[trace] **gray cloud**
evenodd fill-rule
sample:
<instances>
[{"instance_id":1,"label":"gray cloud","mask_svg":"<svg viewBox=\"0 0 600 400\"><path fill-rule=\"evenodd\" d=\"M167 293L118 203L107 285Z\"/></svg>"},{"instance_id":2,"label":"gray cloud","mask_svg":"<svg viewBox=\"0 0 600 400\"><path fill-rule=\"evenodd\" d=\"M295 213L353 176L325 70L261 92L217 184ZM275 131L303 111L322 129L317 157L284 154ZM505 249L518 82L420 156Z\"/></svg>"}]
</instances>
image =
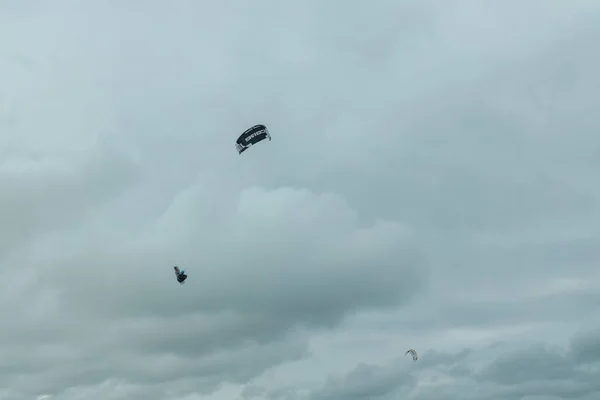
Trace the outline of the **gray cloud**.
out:
<instances>
[{"instance_id":1,"label":"gray cloud","mask_svg":"<svg viewBox=\"0 0 600 400\"><path fill-rule=\"evenodd\" d=\"M0 232L0 254L18 248L26 240L45 230L58 229L75 223L96 207L118 196L125 190L136 182L138 172L133 164L118 154L102 151L97 151L80 154L19 157L5 159L0 177L0 184L3 188L3 194L0 200L0 217L3 222L3 228Z\"/></svg>"},{"instance_id":2,"label":"gray cloud","mask_svg":"<svg viewBox=\"0 0 600 400\"><path fill-rule=\"evenodd\" d=\"M490 363L478 369L472 362L478 354L487 350L471 351L467 350L451 353L425 352L417 363L400 359L388 365L359 365L346 375L339 377L330 377L322 387L309 393L289 392L287 396L276 391L266 394L266 398L277 399L391 399L399 396L412 399L442 398L489 399L592 399L600 393L600 386L597 381L597 369L600 364L597 349L599 343L597 330L574 337L566 352L559 348L552 348L540 343L530 345L500 344L503 353ZM254 388L254 393L260 392Z\"/></svg>"},{"instance_id":3,"label":"gray cloud","mask_svg":"<svg viewBox=\"0 0 600 400\"><path fill-rule=\"evenodd\" d=\"M73 381L83 384L100 383L102 379L123 377L132 382L170 382L178 377L204 376L210 386L218 379L242 383L274 364L302 356L307 345L277 346L274 341L286 340L286 332L295 327L332 327L347 313L375 307L391 306L407 300L420 287L419 263L414 263L409 250L400 245L405 229L392 223L363 228L357 227L350 209L334 196L315 196L308 192L284 189L273 192L252 190L241 198L237 211L228 207L203 209L202 198L207 192L185 193L161 219L156 232L149 228L141 243L134 239L130 243L106 241L99 252L84 246L40 273L29 285L46 288L47 298L34 309L31 319L26 314L4 334L7 340L19 333L21 343L37 355L38 374L30 372L22 385L17 378L28 369L29 355L12 351L5 375L15 386L30 390L34 387L28 379L39 381L39 392L56 392ZM178 259L182 254L191 266L189 282L184 287L168 286L174 282L169 261ZM184 232L168 229L183 226L180 217L189 218L194 211L199 228ZM222 225L203 237L201 220L214 218L216 213ZM184 235L204 245L200 248L184 239ZM46 322L38 331L42 311ZM165 248L153 241L158 236L165 244ZM14 320L18 319L19 309L15 305ZM195 387L207 387L199 380ZM174 241L184 247L172 248ZM248 345L256 342L256 351ZM168 232L177 237L171 241ZM61 361L62 367L51 367Z\"/></svg>"},{"instance_id":4,"label":"gray cloud","mask_svg":"<svg viewBox=\"0 0 600 400\"><path fill-rule=\"evenodd\" d=\"M38 398L119 400L324 399L349 398L591 400L600 393L593 375L599 357L593 328L597 326L599 222L597 172L600 165L598 112L600 9L595 2L530 1L487 4L472 0L449 3L418 1L345 2L344 7L313 0L291 5L273 1L217 3L209 7L190 0L166 6L164 2L0 2L0 277L0 399L15 400ZM268 124L274 139L238 156L233 145L236 135L255 122ZM189 270L189 281L181 287L173 280L173 264ZM417 364L399 355L412 346L422 354Z\"/></svg>"}]
</instances>

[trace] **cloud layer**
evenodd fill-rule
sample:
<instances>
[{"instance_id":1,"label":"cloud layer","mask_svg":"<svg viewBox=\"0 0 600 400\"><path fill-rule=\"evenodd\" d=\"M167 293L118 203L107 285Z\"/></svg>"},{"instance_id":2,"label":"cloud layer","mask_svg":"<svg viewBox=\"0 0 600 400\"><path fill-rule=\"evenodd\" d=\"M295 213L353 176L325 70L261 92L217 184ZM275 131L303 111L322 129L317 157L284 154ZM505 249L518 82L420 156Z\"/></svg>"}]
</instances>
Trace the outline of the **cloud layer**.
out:
<instances>
[{"instance_id":1,"label":"cloud layer","mask_svg":"<svg viewBox=\"0 0 600 400\"><path fill-rule=\"evenodd\" d=\"M467 349L451 352L428 351L422 355L422 362L411 364L405 359L398 359L387 365L360 364L343 376L331 376L322 386L307 393L300 390L270 391L259 388L246 391L244 398L249 399L259 392L263 398L276 399L298 399L323 400L348 398L357 399L392 399L400 397L413 399L452 398L487 400L504 399L574 399L583 400L596 398L600 393L600 385L596 379L600 360L598 330L585 332L573 338L567 350L551 347L542 344L522 346L502 342L478 349ZM489 360L482 364L481 359Z\"/></svg>"},{"instance_id":2,"label":"cloud layer","mask_svg":"<svg viewBox=\"0 0 600 400\"><path fill-rule=\"evenodd\" d=\"M600 288L600 192L596 181L600 158L599 74L600 8L595 3L547 1L484 3L472 0L452 2L414 1L347 2L344 7L311 0L296 4L227 1L209 6L186 0L168 6L163 2L0 2L0 312L0 399L313 400L363 399L592 400L600 394L597 383ZM268 125L274 139L238 156L233 145L238 134L256 122ZM172 266L184 267L190 276L185 285L176 284ZM421 354L416 364L402 354L411 347Z\"/></svg>"}]
</instances>

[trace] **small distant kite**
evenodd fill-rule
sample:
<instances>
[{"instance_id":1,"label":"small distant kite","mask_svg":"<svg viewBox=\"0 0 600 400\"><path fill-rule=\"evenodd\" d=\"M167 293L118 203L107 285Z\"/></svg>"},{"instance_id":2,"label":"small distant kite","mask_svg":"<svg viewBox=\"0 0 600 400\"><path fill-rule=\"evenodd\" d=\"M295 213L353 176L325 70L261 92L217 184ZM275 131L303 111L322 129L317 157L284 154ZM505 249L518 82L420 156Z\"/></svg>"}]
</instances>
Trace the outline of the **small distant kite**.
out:
<instances>
[{"instance_id":1,"label":"small distant kite","mask_svg":"<svg viewBox=\"0 0 600 400\"><path fill-rule=\"evenodd\" d=\"M405 354L405 356L409 354L410 353L412 355L413 361L417 361L418 360L418 356L417 352L413 349L409 349Z\"/></svg>"},{"instance_id":2,"label":"small distant kite","mask_svg":"<svg viewBox=\"0 0 600 400\"><path fill-rule=\"evenodd\" d=\"M239 155L243 152L253 145L254 145L266 139L271 141L271 137L268 128L264 125L260 124L252 127L248 129L240 135L236 142L236 148Z\"/></svg>"}]
</instances>

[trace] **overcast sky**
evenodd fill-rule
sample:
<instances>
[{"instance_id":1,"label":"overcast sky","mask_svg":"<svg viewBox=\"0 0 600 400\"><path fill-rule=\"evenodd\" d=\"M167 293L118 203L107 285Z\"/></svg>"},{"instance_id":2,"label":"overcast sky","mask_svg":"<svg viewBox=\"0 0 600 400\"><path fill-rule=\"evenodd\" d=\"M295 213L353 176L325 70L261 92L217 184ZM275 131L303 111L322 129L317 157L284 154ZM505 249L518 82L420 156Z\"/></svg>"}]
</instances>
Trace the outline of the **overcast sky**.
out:
<instances>
[{"instance_id":1,"label":"overcast sky","mask_svg":"<svg viewBox=\"0 0 600 400\"><path fill-rule=\"evenodd\" d=\"M597 400L600 396L600 101L600 1L509 0L244 1L156 0L0 0L0 400L560 400ZM243 130L257 123L267 124L273 137L238 156L234 141ZM186 269L190 277L184 286L175 281L173 265ZM420 352L418 363L403 354L410 347Z\"/></svg>"}]
</instances>

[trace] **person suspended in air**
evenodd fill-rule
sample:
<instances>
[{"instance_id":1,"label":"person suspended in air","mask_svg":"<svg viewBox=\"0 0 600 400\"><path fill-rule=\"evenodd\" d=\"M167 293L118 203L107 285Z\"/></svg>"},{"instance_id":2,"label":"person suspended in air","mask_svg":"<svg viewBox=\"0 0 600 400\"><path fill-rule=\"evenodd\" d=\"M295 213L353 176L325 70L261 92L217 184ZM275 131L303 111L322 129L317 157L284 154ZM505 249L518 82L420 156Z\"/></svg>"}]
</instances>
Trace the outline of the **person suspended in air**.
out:
<instances>
[{"instance_id":1,"label":"person suspended in air","mask_svg":"<svg viewBox=\"0 0 600 400\"><path fill-rule=\"evenodd\" d=\"M178 282L181 284L183 284L187 278L187 275L186 275L184 270L180 270L178 266L175 266L174 268L176 277Z\"/></svg>"}]
</instances>

